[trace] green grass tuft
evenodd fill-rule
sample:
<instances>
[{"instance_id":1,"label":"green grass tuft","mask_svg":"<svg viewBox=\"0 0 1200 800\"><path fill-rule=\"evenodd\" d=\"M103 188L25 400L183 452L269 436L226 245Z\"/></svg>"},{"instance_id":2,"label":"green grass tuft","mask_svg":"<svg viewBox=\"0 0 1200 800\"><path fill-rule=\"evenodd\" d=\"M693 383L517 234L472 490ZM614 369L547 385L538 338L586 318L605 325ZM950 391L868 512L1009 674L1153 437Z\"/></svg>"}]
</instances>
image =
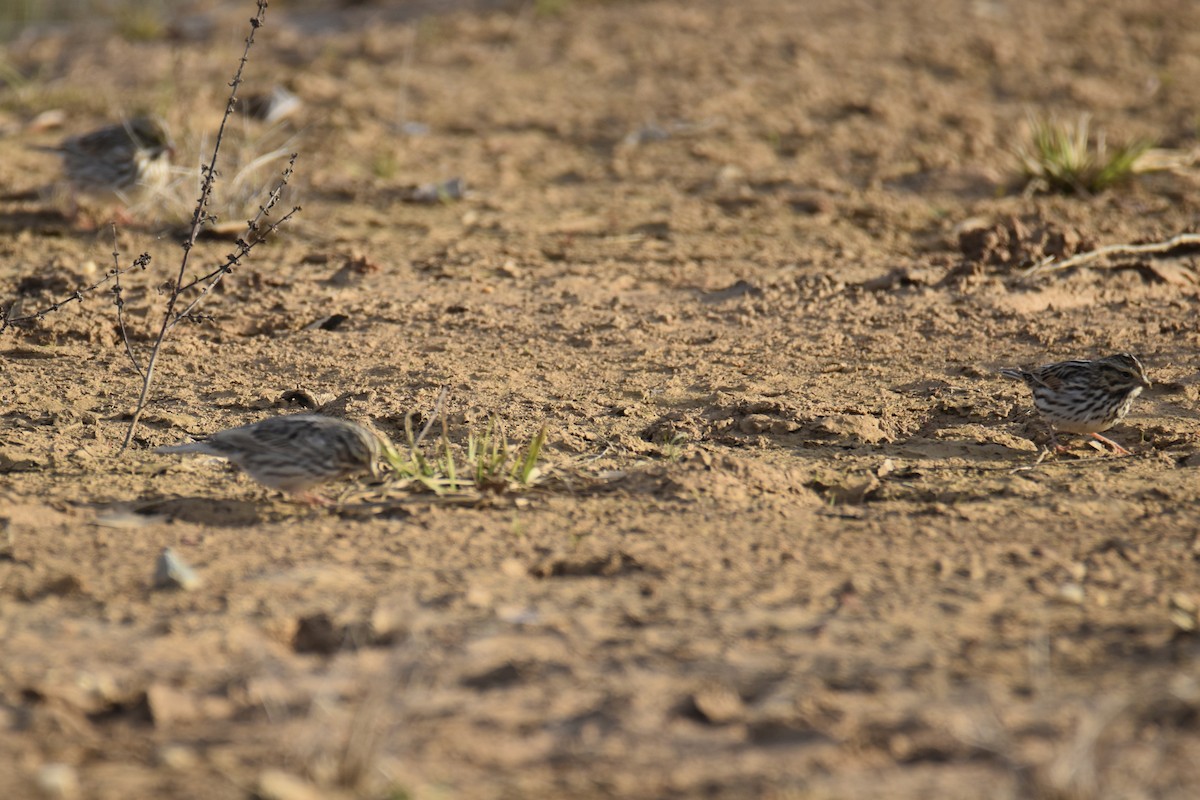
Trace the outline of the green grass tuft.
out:
<instances>
[{"instance_id":1,"label":"green grass tuft","mask_svg":"<svg viewBox=\"0 0 1200 800\"><path fill-rule=\"evenodd\" d=\"M438 495L459 494L484 491L510 491L528 488L536 484L543 474L540 464L548 430L544 424L525 447L514 447L509 441L498 418L492 416L482 432L470 431L464 448L456 447L450 440L444 422L441 435L432 448L432 455L426 455L420 444L429 426L419 434L414 432L411 415L405 422L406 449L402 453L390 442L384 441L384 456L401 486L415 486Z\"/></svg>"},{"instance_id":2,"label":"green grass tuft","mask_svg":"<svg viewBox=\"0 0 1200 800\"><path fill-rule=\"evenodd\" d=\"M1139 171L1139 161L1153 146L1154 142L1143 140L1110 149L1102 133L1095 137L1090 136L1090 117L1084 113L1075 124L1062 123L1054 119L1042 120L1031 117L1031 141L1018 147L1015 152L1027 185L1031 190L1066 193L1094 194L1127 181Z\"/></svg>"}]
</instances>

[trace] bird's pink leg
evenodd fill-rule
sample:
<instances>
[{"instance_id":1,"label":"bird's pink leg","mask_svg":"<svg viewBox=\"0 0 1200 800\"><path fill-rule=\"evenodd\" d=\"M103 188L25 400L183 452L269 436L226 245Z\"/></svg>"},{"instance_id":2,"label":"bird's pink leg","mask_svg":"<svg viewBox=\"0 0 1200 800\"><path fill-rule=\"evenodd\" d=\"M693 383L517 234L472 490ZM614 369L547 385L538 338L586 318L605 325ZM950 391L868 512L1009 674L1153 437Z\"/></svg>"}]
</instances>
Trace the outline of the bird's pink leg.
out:
<instances>
[{"instance_id":1,"label":"bird's pink leg","mask_svg":"<svg viewBox=\"0 0 1200 800\"><path fill-rule=\"evenodd\" d=\"M1097 433L1093 433L1092 436L1096 439L1110 446L1115 454L1132 455L1132 452L1115 442Z\"/></svg>"},{"instance_id":2,"label":"bird's pink leg","mask_svg":"<svg viewBox=\"0 0 1200 800\"><path fill-rule=\"evenodd\" d=\"M334 505L332 501L320 495L307 491L302 491L294 494L295 499L307 505L315 507L328 507Z\"/></svg>"}]
</instances>

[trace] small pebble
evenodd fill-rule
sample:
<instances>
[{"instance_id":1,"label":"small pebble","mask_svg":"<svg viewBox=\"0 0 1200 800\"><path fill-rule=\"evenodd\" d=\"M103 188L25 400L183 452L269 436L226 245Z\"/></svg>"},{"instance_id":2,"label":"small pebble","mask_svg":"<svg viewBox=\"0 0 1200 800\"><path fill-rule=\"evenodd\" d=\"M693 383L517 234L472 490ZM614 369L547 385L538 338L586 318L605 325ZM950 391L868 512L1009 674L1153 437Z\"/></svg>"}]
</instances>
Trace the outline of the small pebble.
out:
<instances>
[{"instance_id":1,"label":"small pebble","mask_svg":"<svg viewBox=\"0 0 1200 800\"><path fill-rule=\"evenodd\" d=\"M1067 582L1059 586L1054 598L1058 602L1070 605L1082 605L1085 600L1085 590L1081 585L1071 582Z\"/></svg>"},{"instance_id":2,"label":"small pebble","mask_svg":"<svg viewBox=\"0 0 1200 800\"><path fill-rule=\"evenodd\" d=\"M193 569L168 547L163 549L156 562L153 584L156 589L177 589L185 591L192 591L202 586L202 580Z\"/></svg>"},{"instance_id":3,"label":"small pebble","mask_svg":"<svg viewBox=\"0 0 1200 800\"><path fill-rule=\"evenodd\" d=\"M195 766L199 761L196 751L186 745L178 744L167 744L158 750L158 762L174 771L184 771Z\"/></svg>"},{"instance_id":4,"label":"small pebble","mask_svg":"<svg viewBox=\"0 0 1200 800\"><path fill-rule=\"evenodd\" d=\"M315 786L294 775L277 770L272 769L264 771L259 777L258 784L258 795L265 800L320 800L322 795Z\"/></svg>"},{"instance_id":5,"label":"small pebble","mask_svg":"<svg viewBox=\"0 0 1200 800\"><path fill-rule=\"evenodd\" d=\"M459 176L440 183L423 184L410 192L409 202L433 204L463 199L467 193L465 181Z\"/></svg>"},{"instance_id":6,"label":"small pebble","mask_svg":"<svg viewBox=\"0 0 1200 800\"><path fill-rule=\"evenodd\" d=\"M61 763L44 764L38 771L36 778L36 782L39 789L45 797L60 800L68 800L79 795L80 788L77 773L73 766Z\"/></svg>"}]
</instances>

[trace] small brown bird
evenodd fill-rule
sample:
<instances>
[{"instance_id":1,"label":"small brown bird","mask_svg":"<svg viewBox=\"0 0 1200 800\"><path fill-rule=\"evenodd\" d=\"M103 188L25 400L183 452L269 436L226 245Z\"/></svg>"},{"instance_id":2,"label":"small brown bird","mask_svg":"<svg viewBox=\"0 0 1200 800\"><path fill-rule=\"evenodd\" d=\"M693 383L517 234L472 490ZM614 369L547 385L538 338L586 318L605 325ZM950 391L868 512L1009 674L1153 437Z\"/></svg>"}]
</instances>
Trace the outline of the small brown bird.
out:
<instances>
[{"instance_id":1,"label":"small brown bird","mask_svg":"<svg viewBox=\"0 0 1200 800\"><path fill-rule=\"evenodd\" d=\"M376 433L356 423L317 414L306 413L271 417L250 425L219 431L200 441L157 447L156 453L201 453L226 458L262 485L285 492L312 504L328 505L328 500L309 491L317 485L356 473L367 472L379 478L379 461L385 446Z\"/></svg>"},{"instance_id":2,"label":"small brown bird","mask_svg":"<svg viewBox=\"0 0 1200 800\"><path fill-rule=\"evenodd\" d=\"M1100 434L1127 416L1134 399L1151 384L1140 361L1131 354L1122 353L1095 360L1070 360L1042 366L1031 370L1017 369L1003 369L999 372L1007 377L1023 380L1032 390L1035 407L1051 427L1052 444L1061 450L1054 435L1055 431L1090 435L1112 447L1115 453L1130 454L1128 450Z\"/></svg>"},{"instance_id":3,"label":"small brown bird","mask_svg":"<svg viewBox=\"0 0 1200 800\"><path fill-rule=\"evenodd\" d=\"M123 202L128 202L130 193L140 188L164 187L169 180L173 145L163 124L153 117L140 116L81 135L68 138L56 147L38 147L62 156L66 178L77 192L101 196L115 194Z\"/></svg>"}]
</instances>

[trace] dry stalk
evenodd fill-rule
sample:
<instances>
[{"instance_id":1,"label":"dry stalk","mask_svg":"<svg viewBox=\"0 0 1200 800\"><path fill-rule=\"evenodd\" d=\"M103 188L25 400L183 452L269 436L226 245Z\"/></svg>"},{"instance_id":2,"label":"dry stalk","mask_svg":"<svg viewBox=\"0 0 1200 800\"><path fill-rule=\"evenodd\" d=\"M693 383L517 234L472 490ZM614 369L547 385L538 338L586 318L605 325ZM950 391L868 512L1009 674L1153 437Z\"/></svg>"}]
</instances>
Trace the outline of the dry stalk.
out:
<instances>
[{"instance_id":1,"label":"dry stalk","mask_svg":"<svg viewBox=\"0 0 1200 800\"><path fill-rule=\"evenodd\" d=\"M134 359L134 365L142 378L142 387L120 451L126 450L131 442L147 403L162 345L169 331L182 320L192 318L195 309L219 282L259 243L300 210L297 206L279 220L261 230L261 222L279 200L283 187L291 177L296 157L294 153L280 180L254 218L247 223L247 235L237 241L237 249L219 266L202 276L185 282L190 255L202 227L216 220L207 211L217 174L216 165L227 124L236 106L237 94L257 30L263 25L268 0L257 0L257 12L250 22L250 29L237 70L230 84L231 89L209 163L201 166L202 181L188 236L181 244L183 252L176 278L172 283L160 326L143 371ZM182 294L197 286L201 286L199 293L180 311L175 311Z\"/></svg>"},{"instance_id":2,"label":"dry stalk","mask_svg":"<svg viewBox=\"0 0 1200 800\"><path fill-rule=\"evenodd\" d=\"M114 297L113 301L116 308L118 326L126 352L136 372L144 378L144 372L138 360L130 342L124 316L124 301L120 279L121 270L117 228L114 222L112 229L114 248L112 254L114 262L114 268L111 274L115 283L111 291ZM148 264L149 258L147 254L145 257Z\"/></svg>"},{"instance_id":3,"label":"dry stalk","mask_svg":"<svg viewBox=\"0 0 1200 800\"><path fill-rule=\"evenodd\" d=\"M1061 270L1081 265L1107 256L1126 255L1135 255L1168 252L1179 247L1200 245L1200 233L1183 233L1166 240L1139 245L1131 244L1114 244L1076 255L1062 261L1057 261L1052 257L1045 259L1022 272L1022 277L1029 277L1051 271Z\"/></svg>"},{"instance_id":4,"label":"dry stalk","mask_svg":"<svg viewBox=\"0 0 1200 800\"><path fill-rule=\"evenodd\" d=\"M143 253L126 267L116 266L93 284L76 290L49 305L32 312L20 315L16 313L17 304L10 305L0 322L0 335L11 327L17 327L24 323L42 320L47 316L58 311L72 302L80 302L88 295L112 281L114 285L113 293L119 298L121 297L118 289L120 276L135 270L145 270L151 262L151 256L147 253ZM118 303L118 310L123 309L123 298ZM113 253L118 258L119 254Z\"/></svg>"},{"instance_id":5,"label":"dry stalk","mask_svg":"<svg viewBox=\"0 0 1200 800\"><path fill-rule=\"evenodd\" d=\"M82 302L84 297L110 283L119 329L127 356L142 382L138 400L119 452L123 452L129 447L146 406L162 347L168 333L183 320L197 320L196 309L227 274L231 272L257 246L300 211L298 205L274 222L264 225L264 220L279 202L284 188L293 174L297 155L292 155L280 178L253 218L247 221L246 233L236 241L236 250L221 263L204 274L185 281L191 252L203 227L216 219L208 210L218 172L216 166L226 128L236 106L237 94L257 31L264 23L268 0L256 0L256 15L249 21L250 29L238 67L230 85L231 89L209 162L201 165L201 189L193 213L188 235L181 245L183 253L175 279L169 282L166 307L158 331L144 365L138 358L128 334L121 276L135 270L146 270L152 257L144 252L127 266L121 267L114 224L114 267L93 284L76 290L49 305L29 313L18 313L16 303L9 306L0 317L0 334L23 323L38 321L74 302ZM184 293L197 289L195 296L180 308Z\"/></svg>"}]
</instances>

